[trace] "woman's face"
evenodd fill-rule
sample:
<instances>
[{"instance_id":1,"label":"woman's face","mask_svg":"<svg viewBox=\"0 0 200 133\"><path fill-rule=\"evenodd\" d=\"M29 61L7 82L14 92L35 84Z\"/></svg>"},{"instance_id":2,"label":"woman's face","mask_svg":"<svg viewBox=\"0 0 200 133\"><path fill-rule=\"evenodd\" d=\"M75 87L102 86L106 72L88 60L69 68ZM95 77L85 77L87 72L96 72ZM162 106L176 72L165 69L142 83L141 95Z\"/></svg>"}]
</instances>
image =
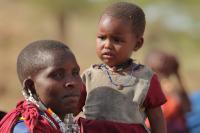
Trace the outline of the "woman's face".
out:
<instances>
[{"instance_id":1,"label":"woman's face","mask_svg":"<svg viewBox=\"0 0 200 133\"><path fill-rule=\"evenodd\" d=\"M62 118L67 113L76 113L77 109L77 105L79 100L80 94L80 88L83 86L82 81L79 74L80 69L73 54L70 52L61 53L58 51L51 54L47 57L48 62L45 68L40 71L35 75L33 79L34 81L34 86L37 94L45 105L50 108L57 114Z\"/></svg>"}]
</instances>

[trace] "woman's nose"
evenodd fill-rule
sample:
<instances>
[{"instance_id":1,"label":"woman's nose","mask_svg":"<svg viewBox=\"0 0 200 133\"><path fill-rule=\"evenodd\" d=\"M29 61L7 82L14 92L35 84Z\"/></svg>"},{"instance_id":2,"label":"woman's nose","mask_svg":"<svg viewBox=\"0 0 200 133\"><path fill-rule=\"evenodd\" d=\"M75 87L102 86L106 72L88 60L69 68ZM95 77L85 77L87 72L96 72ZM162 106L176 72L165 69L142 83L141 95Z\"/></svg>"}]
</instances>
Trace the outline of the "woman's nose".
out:
<instances>
[{"instance_id":1,"label":"woman's nose","mask_svg":"<svg viewBox=\"0 0 200 133\"><path fill-rule=\"evenodd\" d=\"M75 84L75 82L73 81L66 81L65 86L67 88L74 88Z\"/></svg>"}]
</instances>

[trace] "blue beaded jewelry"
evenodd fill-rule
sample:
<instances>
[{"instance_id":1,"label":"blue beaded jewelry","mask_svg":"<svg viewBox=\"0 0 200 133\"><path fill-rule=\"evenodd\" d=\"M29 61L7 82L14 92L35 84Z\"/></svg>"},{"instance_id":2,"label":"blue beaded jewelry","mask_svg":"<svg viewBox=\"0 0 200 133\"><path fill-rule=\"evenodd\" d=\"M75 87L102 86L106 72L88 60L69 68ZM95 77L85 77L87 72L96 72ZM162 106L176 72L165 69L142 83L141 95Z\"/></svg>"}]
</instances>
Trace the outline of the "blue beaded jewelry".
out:
<instances>
[{"instance_id":1,"label":"blue beaded jewelry","mask_svg":"<svg viewBox=\"0 0 200 133\"><path fill-rule=\"evenodd\" d=\"M105 64L101 64L100 66L100 70L101 68L102 70L108 78L111 84L115 86L117 89L121 90L125 87L131 86L135 83L131 84L129 84L129 83L133 77L133 75L134 71L138 69L141 65L139 63L138 65L133 63L131 64L132 66L131 74L129 79L127 79L125 83L118 83L112 79L112 77L110 73L109 72L108 68Z\"/></svg>"}]
</instances>

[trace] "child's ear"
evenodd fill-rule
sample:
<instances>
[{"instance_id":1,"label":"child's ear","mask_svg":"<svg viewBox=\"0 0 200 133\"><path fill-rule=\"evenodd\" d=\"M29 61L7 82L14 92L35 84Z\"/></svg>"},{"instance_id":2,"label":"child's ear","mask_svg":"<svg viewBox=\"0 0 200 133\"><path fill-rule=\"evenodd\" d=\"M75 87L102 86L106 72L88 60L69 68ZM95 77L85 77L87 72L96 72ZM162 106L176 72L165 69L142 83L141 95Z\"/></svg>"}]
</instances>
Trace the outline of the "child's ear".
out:
<instances>
[{"instance_id":1,"label":"child's ear","mask_svg":"<svg viewBox=\"0 0 200 133\"><path fill-rule=\"evenodd\" d=\"M28 78L29 79L25 79L23 82L23 89L27 92L25 93L29 94L29 90L30 91L32 95L36 95L36 89L35 91L34 81L32 79Z\"/></svg>"},{"instance_id":2,"label":"child's ear","mask_svg":"<svg viewBox=\"0 0 200 133\"><path fill-rule=\"evenodd\" d=\"M138 38L137 42L133 50L136 51L142 47L144 41L143 37L139 37L141 38Z\"/></svg>"}]
</instances>

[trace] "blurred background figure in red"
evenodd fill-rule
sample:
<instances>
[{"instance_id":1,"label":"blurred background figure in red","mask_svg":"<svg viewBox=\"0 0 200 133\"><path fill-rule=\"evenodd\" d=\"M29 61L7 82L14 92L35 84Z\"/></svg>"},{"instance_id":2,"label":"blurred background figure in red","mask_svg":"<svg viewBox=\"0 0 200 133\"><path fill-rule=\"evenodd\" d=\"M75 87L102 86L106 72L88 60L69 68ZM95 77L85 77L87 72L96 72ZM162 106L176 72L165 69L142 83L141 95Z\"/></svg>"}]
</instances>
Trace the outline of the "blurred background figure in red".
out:
<instances>
[{"instance_id":1,"label":"blurred background figure in red","mask_svg":"<svg viewBox=\"0 0 200 133\"><path fill-rule=\"evenodd\" d=\"M154 50L149 53L146 58L146 64L156 73L161 84L161 87L167 98L167 103L162 106L163 112L166 119L168 133L188 133L185 115L186 113L191 111L191 106L189 98L187 94L186 89L182 81L182 78L180 72L180 65L178 60L176 56L172 54L159 50Z\"/></svg>"}]
</instances>

